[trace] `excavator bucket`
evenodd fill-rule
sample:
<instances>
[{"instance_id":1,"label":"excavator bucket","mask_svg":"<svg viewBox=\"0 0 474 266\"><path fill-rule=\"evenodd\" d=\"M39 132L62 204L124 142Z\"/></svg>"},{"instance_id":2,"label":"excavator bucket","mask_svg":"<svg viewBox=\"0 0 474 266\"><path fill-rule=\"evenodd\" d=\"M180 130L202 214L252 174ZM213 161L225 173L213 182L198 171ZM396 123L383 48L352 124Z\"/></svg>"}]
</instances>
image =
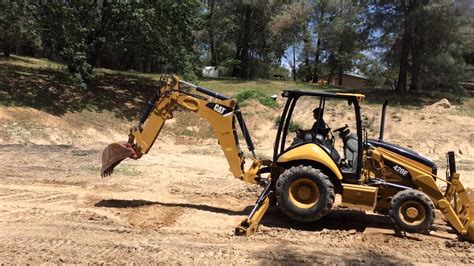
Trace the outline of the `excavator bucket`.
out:
<instances>
[{"instance_id":1,"label":"excavator bucket","mask_svg":"<svg viewBox=\"0 0 474 266\"><path fill-rule=\"evenodd\" d=\"M132 158L136 159L137 155L135 150L129 143L125 142L119 142L113 143L108 145L103 151L102 155L102 159L101 176L103 177L110 176L113 172L114 167L118 165L122 161L127 158Z\"/></svg>"}]
</instances>

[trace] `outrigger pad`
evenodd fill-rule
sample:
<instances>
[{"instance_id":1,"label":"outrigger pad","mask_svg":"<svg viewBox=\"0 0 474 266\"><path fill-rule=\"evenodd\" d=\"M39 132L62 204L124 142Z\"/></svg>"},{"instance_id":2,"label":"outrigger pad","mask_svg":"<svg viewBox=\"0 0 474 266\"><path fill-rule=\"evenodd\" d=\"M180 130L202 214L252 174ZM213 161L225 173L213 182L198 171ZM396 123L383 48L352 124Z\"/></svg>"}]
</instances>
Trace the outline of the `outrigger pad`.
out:
<instances>
[{"instance_id":1,"label":"outrigger pad","mask_svg":"<svg viewBox=\"0 0 474 266\"><path fill-rule=\"evenodd\" d=\"M103 151L102 155L102 159L101 176L103 177L110 176L113 172L114 167L118 165L122 161L127 158L136 158L136 152L130 144L126 142L120 142L114 143L108 145Z\"/></svg>"}]
</instances>

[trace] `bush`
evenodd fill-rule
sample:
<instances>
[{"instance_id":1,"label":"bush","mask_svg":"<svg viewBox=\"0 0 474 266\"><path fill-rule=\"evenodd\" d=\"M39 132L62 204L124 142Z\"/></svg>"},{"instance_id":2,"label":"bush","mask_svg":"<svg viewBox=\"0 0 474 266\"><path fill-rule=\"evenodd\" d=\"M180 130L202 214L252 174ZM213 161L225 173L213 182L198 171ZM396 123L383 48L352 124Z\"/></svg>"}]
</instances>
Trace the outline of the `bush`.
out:
<instances>
[{"instance_id":1,"label":"bush","mask_svg":"<svg viewBox=\"0 0 474 266\"><path fill-rule=\"evenodd\" d=\"M259 91L253 90L245 90L240 92L235 95L235 100L242 105L242 103L249 99L253 99L257 100L262 104L269 107L273 108L277 108L278 104L275 100L270 97Z\"/></svg>"},{"instance_id":2,"label":"bush","mask_svg":"<svg viewBox=\"0 0 474 266\"><path fill-rule=\"evenodd\" d=\"M296 132L301 129L302 129L302 127L298 122L291 120L288 126L288 132L292 132L292 133ZM281 121L281 116L279 116L275 118L274 123L274 125L277 129L279 127L280 119Z\"/></svg>"}]
</instances>

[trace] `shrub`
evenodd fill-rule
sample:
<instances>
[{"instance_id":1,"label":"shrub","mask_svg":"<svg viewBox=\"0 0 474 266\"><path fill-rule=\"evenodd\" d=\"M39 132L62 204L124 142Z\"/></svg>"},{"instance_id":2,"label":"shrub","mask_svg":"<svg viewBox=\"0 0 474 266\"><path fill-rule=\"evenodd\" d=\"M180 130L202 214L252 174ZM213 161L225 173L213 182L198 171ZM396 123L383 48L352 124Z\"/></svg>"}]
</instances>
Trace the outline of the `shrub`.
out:
<instances>
[{"instance_id":1,"label":"shrub","mask_svg":"<svg viewBox=\"0 0 474 266\"><path fill-rule=\"evenodd\" d=\"M298 131L298 130L302 129L302 127L298 122L291 120L288 127L288 132L293 132L293 133ZM274 122L274 126L277 127L278 127L281 119L281 117L279 116L275 118Z\"/></svg>"},{"instance_id":2,"label":"shrub","mask_svg":"<svg viewBox=\"0 0 474 266\"><path fill-rule=\"evenodd\" d=\"M277 108L278 104L275 100L270 97L259 91L253 90L245 90L240 92L235 95L235 100L242 105L242 103L249 99L253 99L257 100L262 104L269 107L273 108Z\"/></svg>"}]
</instances>

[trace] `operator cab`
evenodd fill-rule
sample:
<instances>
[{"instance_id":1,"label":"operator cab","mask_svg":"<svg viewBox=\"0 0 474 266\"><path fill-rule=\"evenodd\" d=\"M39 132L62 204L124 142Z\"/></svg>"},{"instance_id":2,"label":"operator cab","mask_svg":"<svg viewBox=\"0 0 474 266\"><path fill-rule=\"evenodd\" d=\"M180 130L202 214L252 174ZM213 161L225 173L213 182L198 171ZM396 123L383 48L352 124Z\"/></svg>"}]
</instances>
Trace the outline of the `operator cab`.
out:
<instances>
[{"instance_id":1,"label":"operator cab","mask_svg":"<svg viewBox=\"0 0 474 266\"><path fill-rule=\"evenodd\" d=\"M283 96L288 98L287 102L280 120L274 154L274 161L278 161L278 157L292 150L307 144L314 144L321 148L331 159L337 166L344 179L348 181L357 181L360 177L362 153L362 130L358 100L364 96L356 94L345 94L325 92L314 92L292 91L283 91Z\"/></svg>"}]
</instances>

